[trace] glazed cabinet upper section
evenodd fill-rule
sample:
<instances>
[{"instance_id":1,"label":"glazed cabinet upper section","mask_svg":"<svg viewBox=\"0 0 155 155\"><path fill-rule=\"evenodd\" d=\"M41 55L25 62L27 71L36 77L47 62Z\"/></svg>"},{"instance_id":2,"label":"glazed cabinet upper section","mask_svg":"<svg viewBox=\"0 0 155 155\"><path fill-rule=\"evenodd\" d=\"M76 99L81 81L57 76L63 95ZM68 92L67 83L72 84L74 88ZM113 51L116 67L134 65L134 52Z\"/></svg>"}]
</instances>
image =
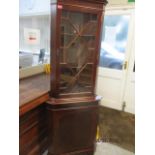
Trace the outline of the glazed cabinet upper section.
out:
<instances>
[{"instance_id":1,"label":"glazed cabinet upper section","mask_svg":"<svg viewBox=\"0 0 155 155\"><path fill-rule=\"evenodd\" d=\"M100 44L101 27L103 18L104 9L104 5L103 1L92 3L95 1L87 0L89 1L69 0L62 0L51 4L51 15L53 12L53 17L51 17L51 66L52 70L51 79L51 97L74 96L93 95L95 86L97 65L98 65L98 60Z\"/></svg>"}]
</instances>

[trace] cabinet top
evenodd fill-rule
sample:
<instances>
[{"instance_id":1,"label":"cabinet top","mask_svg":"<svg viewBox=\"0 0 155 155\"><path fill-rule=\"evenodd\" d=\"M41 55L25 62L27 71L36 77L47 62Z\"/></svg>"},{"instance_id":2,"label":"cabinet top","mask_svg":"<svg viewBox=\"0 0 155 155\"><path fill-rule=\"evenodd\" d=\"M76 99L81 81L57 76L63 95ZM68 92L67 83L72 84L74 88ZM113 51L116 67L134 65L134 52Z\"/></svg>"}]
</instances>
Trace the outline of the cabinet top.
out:
<instances>
[{"instance_id":1,"label":"cabinet top","mask_svg":"<svg viewBox=\"0 0 155 155\"><path fill-rule=\"evenodd\" d=\"M109 2L107 0L67 0L69 2L70 1L74 2L72 1L76 1L81 2L79 1L85 2L89 2L94 3L103 4L105 5ZM60 2L65 2L66 0L57 0Z\"/></svg>"},{"instance_id":2,"label":"cabinet top","mask_svg":"<svg viewBox=\"0 0 155 155\"><path fill-rule=\"evenodd\" d=\"M102 3L107 4L109 2L106 0L83 0L86 1L94 3Z\"/></svg>"}]
</instances>

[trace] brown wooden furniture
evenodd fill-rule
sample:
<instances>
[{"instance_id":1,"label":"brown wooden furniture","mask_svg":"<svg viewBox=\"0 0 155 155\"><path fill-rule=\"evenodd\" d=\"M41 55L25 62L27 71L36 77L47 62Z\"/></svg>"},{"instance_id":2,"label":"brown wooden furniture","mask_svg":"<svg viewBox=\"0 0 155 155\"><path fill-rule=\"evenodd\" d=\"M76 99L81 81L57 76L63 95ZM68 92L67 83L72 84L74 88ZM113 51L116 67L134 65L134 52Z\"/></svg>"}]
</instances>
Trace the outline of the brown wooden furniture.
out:
<instances>
[{"instance_id":1,"label":"brown wooden furniture","mask_svg":"<svg viewBox=\"0 0 155 155\"><path fill-rule=\"evenodd\" d=\"M20 106L19 109L19 116L20 114L19 121L19 149L20 155L42 155L42 153L46 150L47 150L48 145L47 140L47 133L48 135L47 128L47 124L46 105L45 100L46 102L49 98L49 93L48 93L50 89L49 85L50 81L50 76L45 74L41 74L19 80L19 92L20 90L19 99Z\"/></svg>"},{"instance_id":2,"label":"brown wooden furniture","mask_svg":"<svg viewBox=\"0 0 155 155\"><path fill-rule=\"evenodd\" d=\"M48 93L50 89L50 75L43 73L41 74L40 74L29 77L22 79L19 80L19 93L20 91L19 98L19 102L20 108L39 97L45 95L43 94L48 94ZM47 100L46 98L45 102Z\"/></svg>"},{"instance_id":3,"label":"brown wooden furniture","mask_svg":"<svg viewBox=\"0 0 155 155\"><path fill-rule=\"evenodd\" d=\"M42 155L42 153L46 150L48 146L47 139L48 139L47 136L48 132L47 131L47 126L46 109L45 104L41 104L43 105L38 106L32 110L31 110L20 117L19 126L19 154L22 155Z\"/></svg>"},{"instance_id":4,"label":"brown wooden furniture","mask_svg":"<svg viewBox=\"0 0 155 155\"><path fill-rule=\"evenodd\" d=\"M62 99L58 100L52 99L46 103L48 103L47 107L48 113L47 117L49 124L49 130L48 128L49 137L48 135L49 146L48 150L50 155L72 154L75 155L91 155L94 153L95 145L96 130L98 119L98 103L100 99L100 98L89 97L84 99L85 98L79 99L80 98L68 99Z\"/></svg>"},{"instance_id":5,"label":"brown wooden furniture","mask_svg":"<svg viewBox=\"0 0 155 155\"><path fill-rule=\"evenodd\" d=\"M105 0L59 0L56 2L51 3L51 69L52 67L51 80L50 99L47 103L48 133L49 133L48 140L49 144L48 155L91 155L94 153L96 132L98 120L98 110L100 98L95 95L95 91L97 68L99 57L100 45L101 27L103 20L105 6L108 2Z\"/></svg>"},{"instance_id":6,"label":"brown wooden furniture","mask_svg":"<svg viewBox=\"0 0 155 155\"><path fill-rule=\"evenodd\" d=\"M96 79L96 74L99 58L100 44L101 28L104 12L104 7L107 2L104 0L58 0L57 3L52 3L51 6L51 66L52 70L51 79L51 89L50 93L52 97L61 98L61 97L78 96L94 96L94 91Z\"/></svg>"},{"instance_id":7,"label":"brown wooden furniture","mask_svg":"<svg viewBox=\"0 0 155 155\"><path fill-rule=\"evenodd\" d=\"M50 76L46 74L42 73L43 74L36 75L22 79L19 82L19 107L19 112L20 116L23 115L31 110L36 107L43 103L49 99L50 83Z\"/></svg>"}]
</instances>

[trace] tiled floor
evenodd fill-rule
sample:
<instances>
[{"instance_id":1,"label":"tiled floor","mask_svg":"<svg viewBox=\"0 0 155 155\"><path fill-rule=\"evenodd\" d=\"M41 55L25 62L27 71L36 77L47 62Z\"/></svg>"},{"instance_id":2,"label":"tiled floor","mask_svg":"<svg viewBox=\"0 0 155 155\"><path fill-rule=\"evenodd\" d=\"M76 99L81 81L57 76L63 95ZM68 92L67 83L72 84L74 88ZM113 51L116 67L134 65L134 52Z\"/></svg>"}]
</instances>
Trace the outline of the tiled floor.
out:
<instances>
[{"instance_id":1,"label":"tiled floor","mask_svg":"<svg viewBox=\"0 0 155 155\"><path fill-rule=\"evenodd\" d=\"M98 143L97 146L96 150L95 155L134 155L134 153L124 149L112 144L108 143ZM46 152L42 155L47 155L47 150Z\"/></svg>"},{"instance_id":2,"label":"tiled floor","mask_svg":"<svg viewBox=\"0 0 155 155\"><path fill-rule=\"evenodd\" d=\"M95 155L134 155L134 153L124 149L115 145L108 143L99 143L98 142L96 151Z\"/></svg>"}]
</instances>

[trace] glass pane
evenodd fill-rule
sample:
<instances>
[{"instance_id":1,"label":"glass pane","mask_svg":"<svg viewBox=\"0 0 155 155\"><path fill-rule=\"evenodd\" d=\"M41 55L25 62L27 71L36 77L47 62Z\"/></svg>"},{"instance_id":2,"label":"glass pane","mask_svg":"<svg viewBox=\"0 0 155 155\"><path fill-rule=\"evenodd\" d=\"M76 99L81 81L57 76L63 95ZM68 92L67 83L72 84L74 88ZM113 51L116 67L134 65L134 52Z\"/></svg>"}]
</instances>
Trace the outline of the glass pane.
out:
<instances>
[{"instance_id":1,"label":"glass pane","mask_svg":"<svg viewBox=\"0 0 155 155\"><path fill-rule=\"evenodd\" d=\"M61 20L61 38L60 43L61 47L60 52L60 67L61 65L60 73L61 71L60 77L61 81L60 86L60 92L63 93L68 93L91 92L92 84L93 61L95 50L95 38L97 30L97 15L86 13L73 12L69 11L64 11L63 9Z\"/></svg>"},{"instance_id":2,"label":"glass pane","mask_svg":"<svg viewBox=\"0 0 155 155\"><path fill-rule=\"evenodd\" d=\"M50 16L48 15L40 15L36 16L29 16L25 17L21 16L19 19L19 68L22 68L34 66L45 63L50 63Z\"/></svg>"},{"instance_id":3,"label":"glass pane","mask_svg":"<svg viewBox=\"0 0 155 155\"><path fill-rule=\"evenodd\" d=\"M121 70L122 68L123 63L125 55L128 34L129 20L130 19L129 15L107 15L109 16L105 16L103 30L101 46L100 57L100 67L104 67L108 68L117 69Z\"/></svg>"}]
</instances>

